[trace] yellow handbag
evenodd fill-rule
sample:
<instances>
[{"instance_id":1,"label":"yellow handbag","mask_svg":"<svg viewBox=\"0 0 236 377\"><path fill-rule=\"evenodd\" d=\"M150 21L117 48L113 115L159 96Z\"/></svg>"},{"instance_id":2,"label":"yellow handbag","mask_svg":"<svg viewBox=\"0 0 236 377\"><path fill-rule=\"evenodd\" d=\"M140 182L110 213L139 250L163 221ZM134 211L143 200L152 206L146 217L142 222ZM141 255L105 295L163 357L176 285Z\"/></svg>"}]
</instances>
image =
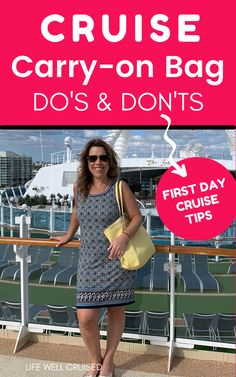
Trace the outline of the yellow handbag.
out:
<instances>
[{"instance_id":1,"label":"yellow handbag","mask_svg":"<svg viewBox=\"0 0 236 377\"><path fill-rule=\"evenodd\" d=\"M128 241L125 252L120 259L121 267L125 269L132 270L136 270L144 266L148 261L155 251L155 247L148 234L145 228L141 225L132 238ZM105 229L104 233L110 242L112 241L122 234L125 229L130 222L124 214L122 192L122 181L117 181L115 189L116 191L116 198L120 214L119 218Z\"/></svg>"}]
</instances>

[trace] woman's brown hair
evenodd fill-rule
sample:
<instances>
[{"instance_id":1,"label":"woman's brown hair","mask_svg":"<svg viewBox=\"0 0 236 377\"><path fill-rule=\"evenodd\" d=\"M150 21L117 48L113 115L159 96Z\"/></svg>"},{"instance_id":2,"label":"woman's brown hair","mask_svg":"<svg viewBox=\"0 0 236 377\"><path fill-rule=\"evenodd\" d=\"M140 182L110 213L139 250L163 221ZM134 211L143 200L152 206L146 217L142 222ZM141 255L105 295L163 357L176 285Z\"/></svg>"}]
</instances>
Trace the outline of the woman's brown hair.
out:
<instances>
[{"instance_id":1,"label":"woman's brown hair","mask_svg":"<svg viewBox=\"0 0 236 377\"><path fill-rule=\"evenodd\" d=\"M109 178L117 178L119 173L118 162L118 157L116 153L108 143L101 139L91 139L85 146L81 152L79 158L79 162L80 162L77 173L76 187L82 199L86 199L88 195L90 187L92 180L92 175L90 171L89 172L87 157L91 148L94 147L103 147L105 150L109 158L109 169L107 174Z\"/></svg>"}]
</instances>

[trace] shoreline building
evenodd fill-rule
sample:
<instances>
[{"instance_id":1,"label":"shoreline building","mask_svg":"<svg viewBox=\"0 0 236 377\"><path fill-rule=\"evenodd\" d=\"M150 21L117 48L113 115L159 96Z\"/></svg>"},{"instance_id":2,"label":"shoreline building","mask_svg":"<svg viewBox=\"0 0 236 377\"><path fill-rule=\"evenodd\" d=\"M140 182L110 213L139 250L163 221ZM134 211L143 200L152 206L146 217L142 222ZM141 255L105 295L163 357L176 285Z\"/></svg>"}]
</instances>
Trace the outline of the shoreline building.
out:
<instances>
[{"instance_id":1,"label":"shoreline building","mask_svg":"<svg viewBox=\"0 0 236 377\"><path fill-rule=\"evenodd\" d=\"M15 186L23 185L32 178L32 157L15 153L10 151L0 151L0 187L5 188Z\"/></svg>"}]
</instances>

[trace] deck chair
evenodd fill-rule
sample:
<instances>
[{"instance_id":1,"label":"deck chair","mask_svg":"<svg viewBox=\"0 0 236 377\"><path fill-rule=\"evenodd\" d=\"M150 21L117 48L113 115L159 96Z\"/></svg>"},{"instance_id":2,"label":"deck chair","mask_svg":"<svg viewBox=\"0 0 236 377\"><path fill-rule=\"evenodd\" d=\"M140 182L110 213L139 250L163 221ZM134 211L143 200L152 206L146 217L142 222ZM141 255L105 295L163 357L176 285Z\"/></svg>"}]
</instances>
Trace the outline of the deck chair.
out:
<instances>
[{"instance_id":1,"label":"deck chair","mask_svg":"<svg viewBox=\"0 0 236 377\"><path fill-rule=\"evenodd\" d=\"M193 270L192 261L192 255L190 254L179 254L179 262L181 265L181 270L180 277L183 282L184 286L184 292L191 290L199 291L203 292L203 284L201 280L195 273Z\"/></svg>"},{"instance_id":2,"label":"deck chair","mask_svg":"<svg viewBox=\"0 0 236 377\"><path fill-rule=\"evenodd\" d=\"M7 319L4 309L3 305L2 304L1 302L0 304L0 329L4 328L5 326L1 324L1 320L3 320Z\"/></svg>"},{"instance_id":3,"label":"deck chair","mask_svg":"<svg viewBox=\"0 0 236 377\"><path fill-rule=\"evenodd\" d=\"M125 310L125 320L124 333L136 333L140 334L143 332L144 322L144 312L141 310L133 310L131 311Z\"/></svg>"},{"instance_id":4,"label":"deck chair","mask_svg":"<svg viewBox=\"0 0 236 377\"><path fill-rule=\"evenodd\" d=\"M17 321L21 321L21 303L17 302L4 301L2 304L2 307L5 314L5 318L9 320ZM39 304L29 304L29 313L28 311L29 322L35 322L35 318L38 313L42 310L45 309L45 305Z\"/></svg>"},{"instance_id":5,"label":"deck chair","mask_svg":"<svg viewBox=\"0 0 236 377\"><path fill-rule=\"evenodd\" d=\"M145 327L144 331L146 334L160 336L169 336L169 322L168 320L169 312L158 312L146 311L145 314Z\"/></svg>"},{"instance_id":6,"label":"deck chair","mask_svg":"<svg viewBox=\"0 0 236 377\"><path fill-rule=\"evenodd\" d=\"M37 255L37 257L34 264L29 265L28 272L28 273L29 278L31 274L37 271L41 270L42 266L42 263L46 262L49 260L53 249L52 248L48 248L42 247L44 248L40 249Z\"/></svg>"},{"instance_id":7,"label":"deck chair","mask_svg":"<svg viewBox=\"0 0 236 377\"><path fill-rule=\"evenodd\" d=\"M70 314L72 314L71 313L66 305L65 306L61 305L56 306L54 305L49 305L47 304L46 306L48 310L50 318L50 324L61 326L73 326L75 323L75 318L72 318Z\"/></svg>"},{"instance_id":8,"label":"deck chair","mask_svg":"<svg viewBox=\"0 0 236 377\"><path fill-rule=\"evenodd\" d=\"M219 293L219 284L218 282L213 275L209 272L208 263L208 259L207 255L203 255L198 254L194 255L194 269L195 273L202 282L203 286L203 291L208 291L206 290L214 291L218 291Z\"/></svg>"},{"instance_id":9,"label":"deck chair","mask_svg":"<svg viewBox=\"0 0 236 377\"><path fill-rule=\"evenodd\" d=\"M0 270L4 269L4 268L9 266L9 265L8 261L14 259L16 255L13 249L13 245L1 245L0 246L2 246L2 250L1 255L2 253L2 259L0 261Z\"/></svg>"},{"instance_id":10,"label":"deck chair","mask_svg":"<svg viewBox=\"0 0 236 377\"><path fill-rule=\"evenodd\" d=\"M47 309L45 304L30 304L29 307L29 322L33 323L37 322L40 323L40 321L37 316L43 311L46 311ZM45 323L44 321L43 323Z\"/></svg>"},{"instance_id":11,"label":"deck chair","mask_svg":"<svg viewBox=\"0 0 236 377\"><path fill-rule=\"evenodd\" d=\"M72 256L70 265L65 269L63 271L59 271L55 276L54 281L54 285L58 283L62 283L69 284L70 287L73 278L77 273L78 266L79 250L75 248L74 252L73 256Z\"/></svg>"},{"instance_id":12,"label":"deck chair","mask_svg":"<svg viewBox=\"0 0 236 377\"><path fill-rule=\"evenodd\" d=\"M21 321L21 303L17 302L4 301L5 310L7 314L8 319L10 320L17 321Z\"/></svg>"},{"instance_id":13,"label":"deck chair","mask_svg":"<svg viewBox=\"0 0 236 377\"><path fill-rule=\"evenodd\" d=\"M7 251L7 249L9 245L0 244L0 265L2 261L5 261L5 255Z\"/></svg>"},{"instance_id":14,"label":"deck chair","mask_svg":"<svg viewBox=\"0 0 236 377\"><path fill-rule=\"evenodd\" d=\"M0 303L0 320L3 319L7 318L7 317L4 310L4 305L3 307L2 303Z\"/></svg>"},{"instance_id":15,"label":"deck chair","mask_svg":"<svg viewBox=\"0 0 236 377\"><path fill-rule=\"evenodd\" d=\"M39 279L39 284L41 284L43 282L54 282L55 277L58 273L63 271L67 269L70 264L72 254L72 250L74 249L68 249L65 251L61 251L59 255L58 262L50 268L42 273Z\"/></svg>"},{"instance_id":16,"label":"deck chair","mask_svg":"<svg viewBox=\"0 0 236 377\"><path fill-rule=\"evenodd\" d=\"M78 328L79 326L79 322L77 314L77 310L76 306L70 306L71 313L73 313L73 315L75 322L75 324Z\"/></svg>"},{"instance_id":17,"label":"deck chair","mask_svg":"<svg viewBox=\"0 0 236 377\"><path fill-rule=\"evenodd\" d=\"M42 264L50 259L52 248L48 247L39 248L35 248L30 246L29 249L29 253L31 254L35 254L35 258L31 260L31 262L32 263L28 264L28 277L30 277L33 273L41 270L42 266L41 267ZM19 270L15 273L14 280L21 278L20 277L20 270Z\"/></svg>"},{"instance_id":18,"label":"deck chair","mask_svg":"<svg viewBox=\"0 0 236 377\"><path fill-rule=\"evenodd\" d=\"M164 264L169 262L168 261L168 254L166 253L155 252L154 255L153 277L153 289L162 289L170 291L169 290L169 275L167 271L164 271Z\"/></svg>"},{"instance_id":19,"label":"deck chair","mask_svg":"<svg viewBox=\"0 0 236 377\"><path fill-rule=\"evenodd\" d=\"M151 290L152 288L152 262L150 258L149 261L141 268L137 271L136 284L136 288L145 288Z\"/></svg>"},{"instance_id":20,"label":"deck chair","mask_svg":"<svg viewBox=\"0 0 236 377\"><path fill-rule=\"evenodd\" d=\"M235 340L236 336L236 314L229 314L219 313L213 325L213 330L215 335L215 339L221 341L224 339L231 340Z\"/></svg>"},{"instance_id":21,"label":"deck chair","mask_svg":"<svg viewBox=\"0 0 236 377\"><path fill-rule=\"evenodd\" d=\"M12 278L14 281L18 275L18 277L20 277L20 263L16 263L16 264L9 266L3 269L2 274L1 272L1 279L8 278ZM35 252L32 248L30 249L29 250L29 254L31 257L31 263L34 264L36 260L37 256L37 252Z\"/></svg>"},{"instance_id":22,"label":"deck chair","mask_svg":"<svg viewBox=\"0 0 236 377\"><path fill-rule=\"evenodd\" d=\"M232 262L229 267L227 273L230 274L236 274L236 262Z\"/></svg>"},{"instance_id":23,"label":"deck chair","mask_svg":"<svg viewBox=\"0 0 236 377\"><path fill-rule=\"evenodd\" d=\"M187 333L190 338L201 338L199 339L205 338L210 340L214 340L214 335L213 326L216 319L217 315L216 313L210 314L190 313L192 314L183 313L183 317L186 325L186 329Z\"/></svg>"}]
</instances>

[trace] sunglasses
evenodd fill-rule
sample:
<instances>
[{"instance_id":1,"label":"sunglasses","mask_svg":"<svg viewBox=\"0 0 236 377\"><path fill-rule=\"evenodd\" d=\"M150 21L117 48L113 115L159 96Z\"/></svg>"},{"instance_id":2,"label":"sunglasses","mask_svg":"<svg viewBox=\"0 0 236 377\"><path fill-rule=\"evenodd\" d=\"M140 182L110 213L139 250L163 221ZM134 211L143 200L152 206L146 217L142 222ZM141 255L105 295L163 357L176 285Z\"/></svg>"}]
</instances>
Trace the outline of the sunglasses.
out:
<instances>
[{"instance_id":1,"label":"sunglasses","mask_svg":"<svg viewBox=\"0 0 236 377\"><path fill-rule=\"evenodd\" d=\"M109 160L109 156L105 154L103 155L98 156L96 155L91 155L87 156L87 160L91 163L94 163L98 159L103 162L107 162Z\"/></svg>"}]
</instances>

